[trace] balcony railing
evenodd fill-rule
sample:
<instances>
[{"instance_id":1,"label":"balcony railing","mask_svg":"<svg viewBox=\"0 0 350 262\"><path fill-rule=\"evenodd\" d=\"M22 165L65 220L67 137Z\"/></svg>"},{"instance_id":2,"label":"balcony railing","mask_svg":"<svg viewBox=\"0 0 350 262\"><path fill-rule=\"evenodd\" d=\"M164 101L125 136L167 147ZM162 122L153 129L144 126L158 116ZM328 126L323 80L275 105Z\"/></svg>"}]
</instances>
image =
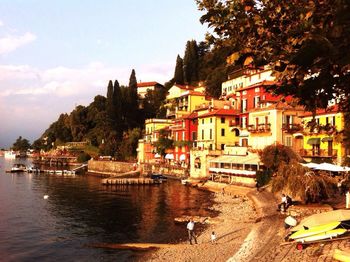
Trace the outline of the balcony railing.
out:
<instances>
[{"instance_id":1,"label":"balcony railing","mask_svg":"<svg viewBox=\"0 0 350 262\"><path fill-rule=\"evenodd\" d=\"M271 124L269 123L267 124L258 124L258 126L254 125L248 125L248 131L252 133L261 133L270 132L271 130Z\"/></svg>"},{"instance_id":2,"label":"balcony railing","mask_svg":"<svg viewBox=\"0 0 350 262\"><path fill-rule=\"evenodd\" d=\"M288 133L293 133L302 131L303 129L302 125L298 124L286 124L286 123L282 125L282 130Z\"/></svg>"},{"instance_id":3,"label":"balcony railing","mask_svg":"<svg viewBox=\"0 0 350 262\"><path fill-rule=\"evenodd\" d=\"M320 149L314 148L316 149L311 149L305 150L307 149L302 149L300 153L302 157L336 157L338 152L334 149L332 150L324 149Z\"/></svg>"}]
</instances>

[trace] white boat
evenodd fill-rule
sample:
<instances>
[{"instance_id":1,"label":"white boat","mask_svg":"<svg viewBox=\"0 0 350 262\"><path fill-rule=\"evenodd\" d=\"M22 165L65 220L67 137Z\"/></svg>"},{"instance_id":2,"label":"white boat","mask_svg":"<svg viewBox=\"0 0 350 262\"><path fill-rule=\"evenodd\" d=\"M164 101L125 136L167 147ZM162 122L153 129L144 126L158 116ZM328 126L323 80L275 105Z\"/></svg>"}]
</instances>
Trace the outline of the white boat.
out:
<instances>
[{"instance_id":1,"label":"white boat","mask_svg":"<svg viewBox=\"0 0 350 262\"><path fill-rule=\"evenodd\" d=\"M27 172L25 171L27 171L27 167L23 164L14 164L12 168L10 169L12 170L8 170L5 172L9 173Z\"/></svg>"},{"instance_id":2,"label":"white boat","mask_svg":"<svg viewBox=\"0 0 350 262\"><path fill-rule=\"evenodd\" d=\"M5 151L4 156L4 158L9 159L15 159L16 157L16 152L11 150L12 151Z\"/></svg>"}]
</instances>

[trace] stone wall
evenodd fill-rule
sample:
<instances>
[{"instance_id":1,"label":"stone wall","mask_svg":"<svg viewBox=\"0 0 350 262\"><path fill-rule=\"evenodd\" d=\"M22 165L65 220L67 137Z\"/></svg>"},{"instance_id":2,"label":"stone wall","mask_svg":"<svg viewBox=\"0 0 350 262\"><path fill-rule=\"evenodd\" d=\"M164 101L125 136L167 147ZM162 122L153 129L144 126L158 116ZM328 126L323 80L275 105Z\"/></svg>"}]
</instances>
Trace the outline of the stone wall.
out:
<instances>
[{"instance_id":1,"label":"stone wall","mask_svg":"<svg viewBox=\"0 0 350 262\"><path fill-rule=\"evenodd\" d=\"M115 161L107 161L89 160L88 163L88 172L93 173L108 175L114 175L123 174L134 170L134 163L119 162Z\"/></svg>"}]
</instances>

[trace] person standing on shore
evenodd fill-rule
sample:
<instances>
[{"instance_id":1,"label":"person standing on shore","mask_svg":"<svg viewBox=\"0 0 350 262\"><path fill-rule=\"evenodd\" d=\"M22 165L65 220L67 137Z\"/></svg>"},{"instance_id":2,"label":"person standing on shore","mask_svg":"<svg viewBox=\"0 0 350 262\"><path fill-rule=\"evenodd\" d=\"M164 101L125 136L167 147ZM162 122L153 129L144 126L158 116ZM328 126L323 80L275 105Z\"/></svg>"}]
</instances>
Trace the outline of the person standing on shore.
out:
<instances>
[{"instance_id":1,"label":"person standing on shore","mask_svg":"<svg viewBox=\"0 0 350 262\"><path fill-rule=\"evenodd\" d=\"M194 222L192 218L191 218L187 225L188 235L189 241L192 246L192 239L194 239L194 240L197 245L197 240L195 235L194 232Z\"/></svg>"}]
</instances>

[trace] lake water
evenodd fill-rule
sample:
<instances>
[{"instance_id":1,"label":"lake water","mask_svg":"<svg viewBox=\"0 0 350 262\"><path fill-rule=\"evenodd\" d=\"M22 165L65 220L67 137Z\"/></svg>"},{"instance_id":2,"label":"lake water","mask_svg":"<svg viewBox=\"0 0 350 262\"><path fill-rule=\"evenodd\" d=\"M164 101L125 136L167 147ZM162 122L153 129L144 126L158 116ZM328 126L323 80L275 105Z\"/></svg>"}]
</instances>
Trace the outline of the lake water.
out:
<instances>
[{"instance_id":1,"label":"lake water","mask_svg":"<svg viewBox=\"0 0 350 262\"><path fill-rule=\"evenodd\" d=\"M201 191L182 185L179 181L171 180L160 185L136 186L122 186L106 187L100 184L100 178L89 176L64 177L55 175L18 173L14 174L4 173L15 163L31 164L26 160L6 160L0 156L0 261L127 261L142 257L142 254L129 251L108 250L88 247L88 245L96 243L117 243L138 242L173 243L186 239L187 233L184 225L174 224L173 219L182 215L213 215L208 209L211 204L211 194L205 191ZM43 195L49 195L49 199L44 199Z\"/></svg>"}]
</instances>

